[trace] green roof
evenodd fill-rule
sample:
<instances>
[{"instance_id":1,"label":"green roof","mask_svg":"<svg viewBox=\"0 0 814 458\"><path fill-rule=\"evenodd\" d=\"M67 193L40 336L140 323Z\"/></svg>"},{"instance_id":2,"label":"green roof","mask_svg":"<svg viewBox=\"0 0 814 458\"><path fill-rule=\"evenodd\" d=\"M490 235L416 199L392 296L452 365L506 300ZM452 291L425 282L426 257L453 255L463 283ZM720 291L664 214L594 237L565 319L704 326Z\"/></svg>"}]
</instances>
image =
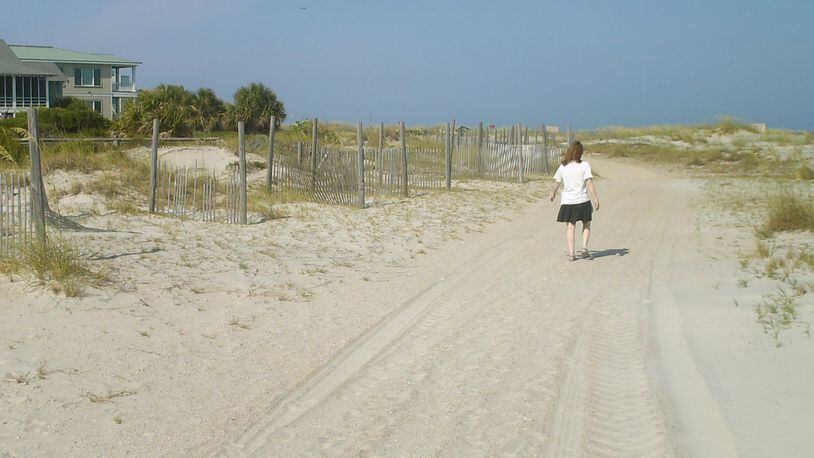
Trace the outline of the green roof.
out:
<instances>
[{"instance_id":1,"label":"green roof","mask_svg":"<svg viewBox=\"0 0 814 458\"><path fill-rule=\"evenodd\" d=\"M22 62L2 39L0 39L0 75L21 76L47 76L62 75L62 73L55 65L51 64L53 68L37 63L26 63Z\"/></svg>"},{"instance_id":2,"label":"green roof","mask_svg":"<svg viewBox=\"0 0 814 458\"><path fill-rule=\"evenodd\" d=\"M9 45L18 58L24 61L42 61L66 63L120 64L125 65L135 65L142 63L126 59L110 54L91 53L75 51L47 46L15 45Z\"/></svg>"}]
</instances>

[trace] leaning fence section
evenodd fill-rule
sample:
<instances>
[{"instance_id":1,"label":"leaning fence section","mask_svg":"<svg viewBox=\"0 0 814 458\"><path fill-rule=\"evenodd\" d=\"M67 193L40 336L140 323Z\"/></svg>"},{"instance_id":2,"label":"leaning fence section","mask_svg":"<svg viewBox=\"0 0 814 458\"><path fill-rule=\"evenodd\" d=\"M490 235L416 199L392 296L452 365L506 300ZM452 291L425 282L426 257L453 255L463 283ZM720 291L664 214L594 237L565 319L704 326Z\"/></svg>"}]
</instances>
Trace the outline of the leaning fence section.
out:
<instances>
[{"instance_id":1,"label":"leaning fence section","mask_svg":"<svg viewBox=\"0 0 814 458\"><path fill-rule=\"evenodd\" d=\"M13 254L28 242L34 238L34 227L32 215L31 186L30 174L26 172L5 172L0 174L0 255Z\"/></svg>"},{"instance_id":2,"label":"leaning fence section","mask_svg":"<svg viewBox=\"0 0 814 458\"><path fill-rule=\"evenodd\" d=\"M191 167L177 167L161 164L158 169L158 174L156 200L156 213L179 218L209 222L221 222L237 224L239 220L239 199L237 171L229 171L220 175L212 171L195 166Z\"/></svg>"}]
</instances>

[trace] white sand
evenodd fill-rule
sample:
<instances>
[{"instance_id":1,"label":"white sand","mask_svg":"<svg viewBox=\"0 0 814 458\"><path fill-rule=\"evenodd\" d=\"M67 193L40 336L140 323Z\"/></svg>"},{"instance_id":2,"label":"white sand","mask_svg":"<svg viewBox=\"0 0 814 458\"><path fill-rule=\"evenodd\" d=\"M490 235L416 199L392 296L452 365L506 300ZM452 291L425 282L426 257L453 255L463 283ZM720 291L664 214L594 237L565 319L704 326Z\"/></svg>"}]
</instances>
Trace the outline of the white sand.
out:
<instances>
[{"instance_id":1,"label":"white sand","mask_svg":"<svg viewBox=\"0 0 814 458\"><path fill-rule=\"evenodd\" d=\"M238 161L237 155L225 147L196 145L194 146L162 147L158 149L158 158L160 162L177 168L191 168L195 167L215 171L221 173L230 168L236 168ZM134 157L145 158L149 157L150 151L147 147L131 149L128 153ZM265 158L252 153L247 153L247 161L255 161L265 163Z\"/></svg>"},{"instance_id":2,"label":"white sand","mask_svg":"<svg viewBox=\"0 0 814 458\"><path fill-rule=\"evenodd\" d=\"M327 455L547 455L551 456L732 455L806 456L814 452L814 437L806 433L814 417L814 345L797 330L779 350L755 321L750 287L735 291L738 252L729 242L750 243L752 235L735 227L731 215L710 220L697 182L618 162L592 160L603 173L598 185L604 206L594 220L596 260L566 263L562 227L553 222L557 206L541 198L549 187L536 182L523 185L469 182L457 192L433 194L363 211L315 205L288 205L289 218L247 227L184 222L161 217L93 217L84 224L136 230L140 234L79 235L80 243L99 254L94 267L109 270L113 283L76 300L59 297L23 282L0 283L0 373L32 374L29 383L4 382L0 396L0 449L16 455L205 455L219 452L262 456ZM34 376L41 361L47 361L45 380ZM744 307L732 305L735 293Z\"/></svg>"}]
</instances>

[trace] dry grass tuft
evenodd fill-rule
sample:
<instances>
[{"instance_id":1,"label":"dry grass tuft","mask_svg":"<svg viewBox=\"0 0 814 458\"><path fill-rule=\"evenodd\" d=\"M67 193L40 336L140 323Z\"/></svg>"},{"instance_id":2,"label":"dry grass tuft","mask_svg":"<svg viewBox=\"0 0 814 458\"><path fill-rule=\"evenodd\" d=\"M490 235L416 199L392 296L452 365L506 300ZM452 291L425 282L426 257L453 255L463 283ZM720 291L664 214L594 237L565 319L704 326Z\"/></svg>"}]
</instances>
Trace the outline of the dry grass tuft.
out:
<instances>
[{"instance_id":1,"label":"dry grass tuft","mask_svg":"<svg viewBox=\"0 0 814 458\"><path fill-rule=\"evenodd\" d=\"M90 402L95 403L107 403L111 402L116 398L130 396L137 394L133 391L125 390L121 390L119 391L110 391L106 394L102 395L88 392L86 396Z\"/></svg>"},{"instance_id":2,"label":"dry grass tuft","mask_svg":"<svg viewBox=\"0 0 814 458\"><path fill-rule=\"evenodd\" d=\"M102 283L108 279L104 274L91 270L80 257L77 249L60 237L52 237L44 244L37 241L18 245L10 252L0 255L0 273L11 275L23 275L27 273L33 274L40 283L50 286L56 293L61 292L70 297L77 297L81 295L82 288L88 285Z\"/></svg>"},{"instance_id":3,"label":"dry grass tuft","mask_svg":"<svg viewBox=\"0 0 814 458\"><path fill-rule=\"evenodd\" d=\"M803 196L786 190L770 198L769 204L769 212L767 218L762 227L758 231L761 236L768 237L777 232L785 231L804 230L814 232L814 196Z\"/></svg>"}]
</instances>

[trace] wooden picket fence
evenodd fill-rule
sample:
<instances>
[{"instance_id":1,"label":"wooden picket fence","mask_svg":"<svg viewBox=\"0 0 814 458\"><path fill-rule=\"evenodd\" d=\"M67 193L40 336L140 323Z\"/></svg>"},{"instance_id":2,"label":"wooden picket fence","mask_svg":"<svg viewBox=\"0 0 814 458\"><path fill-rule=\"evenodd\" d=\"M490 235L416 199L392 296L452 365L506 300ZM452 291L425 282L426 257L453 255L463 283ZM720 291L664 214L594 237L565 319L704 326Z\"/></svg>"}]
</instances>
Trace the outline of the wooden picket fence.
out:
<instances>
[{"instance_id":1,"label":"wooden picket fence","mask_svg":"<svg viewBox=\"0 0 814 458\"><path fill-rule=\"evenodd\" d=\"M453 150L452 161L453 176L460 178L481 178L508 181L515 181L526 175L533 174L549 174L554 171L564 148L562 145L546 145L537 143L520 145L490 142L484 144L479 147L476 142L464 141Z\"/></svg>"},{"instance_id":2,"label":"wooden picket fence","mask_svg":"<svg viewBox=\"0 0 814 458\"><path fill-rule=\"evenodd\" d=\"M220 175L208 170L196 166L190 167L174 167L161 163L158 167L158 175L155 213L185 219L209 222L239 223L239 212L238 172L234 170Z\"/></svg>"},{"instance_id":3,"label":"wooden picket fence","mask_svg":"<svg viewBox=\"0 0 814 458\"><path fill-rule=\"evenodd\" d=\"M29 172L5 172L0 174L0 255L12 254L23 245L34 238L34 226L32 216L31 181Z\"/></svg>"},{"instance_id":4,"label":"wooden picket fence","mask_svg":"<svg viewBox=\"0 0 814 458\"><path fill-rule=\"evenodd\" d=\"M314 118L311 143L284 144L275 142L275 121L272 116L269 125L269 135L266 141L253 138L247 141L242 122L238 122L239 138L239 169L221 178L196 169L166 169L158 164L157 155L159 125L154 121L151 161L151 184L150 211L184 218L245 224L247 220L247 150L258 153L267 145L268 162L265 187L280 202L309 200L322 203L367 206L367 199L393 195L410 196L411 190L449 188L453 178L481 178L523 182L527 174L551 174L562 151L562 145L547 143L548 137L544 125L541 136L531 135L529 129L518 125L502 137L496 136L490 140L480 124L476 137L454 135L454 123L445 127L444 148L407 148L404 122L399 124L401 147L366 148L362 123L357 124L357 148L337 147L324 147L318 144L318 121ZM383 123L380 127L379 145L383 143L385 133Z\"/></svg>"},{"instance_id":5,"label":"wooden picket fence","mask_svg":"<svg viewBox=\"0 0 814 458\"><path fill-rule=\"evenodd\" d=\"M276 145L272 175L272 190L280 201L310 199L320 203L341 204L355 204L359 193L358 154L355 150L335 148L320 148L316 161L312 162L309 145L300 143L291 145ZM368 196L379 197L400 194L403 188L402 153L399 148L364 148L364 159L365 191ZM440 189L444 184L444 160L443 151L435 149L408 149L408 182L411 189Z\"/></svg>"}]
</instances>

